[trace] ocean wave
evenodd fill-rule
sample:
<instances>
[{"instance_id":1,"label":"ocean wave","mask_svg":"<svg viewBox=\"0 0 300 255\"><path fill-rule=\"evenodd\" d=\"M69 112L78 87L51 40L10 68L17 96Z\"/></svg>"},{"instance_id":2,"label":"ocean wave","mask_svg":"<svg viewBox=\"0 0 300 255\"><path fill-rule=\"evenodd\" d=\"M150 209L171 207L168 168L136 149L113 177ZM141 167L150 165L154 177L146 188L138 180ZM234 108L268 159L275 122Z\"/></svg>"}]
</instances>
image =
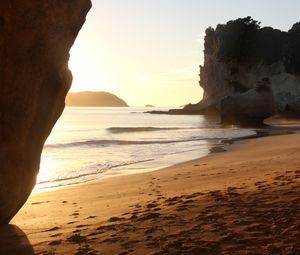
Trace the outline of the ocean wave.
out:
<instances>
[{"instance_id":1,"label":"ocean wave","mask_svg":"<svg viewBox=\"0 0 300 255\"><path fill-rule=\"evenodd\" d=\"M170 144L191 142L204 141L216 141L224 139L231 138L244 137L256 133L252 130L247 130L247 132L236 132L235 130L231 130L234 132L221 132L221 130L217 130L217 132L205 132L204 135L197 135L189 136L178 138L169 139L141 140L131 140L111 139L107 139L83 140L66 143L61 143L45 144L44 149L57 148L61 148L84 147L100 147L117 146L140 145L163 144ZM146 128L116 128L116 130L123 129L128 129L130 130L135 129L140 130ZM152 130L157 128L151 128Z\"/></svg>"},{"instance_id":2,"label":"ocean wave","mask_svg":"<svg viewBox=\"0 0 300 255\"><path fill-rule=\"evenodd\" d=\"M114 168L123 167L132 165L147 162L155 160L151 158L152 159L148 159L136 161L129 161L117 164L114 164L100 165L97 167L98 169L94 171L86 173L74 175L75 176L70 176L60 177L56 179L44 181L37 182L38 185L44 185L45 188L49 187L44 184L48 184L52 183L51 187L58 187L63 185L64 186L66 184L59 184L59 183L68 181L70 185L82 182L83 181L77 182L75 180L80 179L101 174L105 172Z\"/></svg>"},{"instance_id":3,"label":"ocean wave","mask_svg":"<svg viewBox=\"0 0 300 255\"><path fill-rule=\"evenodd\" d=\"M170 128L172 127L166 128L162 128L154 127L148 126L150 127L112 127L105 129L111 133L121 133L138 132L148 132L155 131L172 130L178 130L182 128Z\"/></svg>"},{"instance_id":4,"label":"ocean wave","mask_svg":"<svg viewBox=\"0 0 300 255\"><path fill-rule=\"evenodd\" d=\"M121 146L126 145L139 145L160 144L164 144L179 143L204 140L203 139L203 137L191 137L186 139L168 140L116 140L90 140L74 142L61 144L47 144L43 147L46 148L57 148L78 147L83 146L98 147L103 147L113 145L117 145ZM207 141L210 138L206 138Z\"/></svg>"}]
</instances>

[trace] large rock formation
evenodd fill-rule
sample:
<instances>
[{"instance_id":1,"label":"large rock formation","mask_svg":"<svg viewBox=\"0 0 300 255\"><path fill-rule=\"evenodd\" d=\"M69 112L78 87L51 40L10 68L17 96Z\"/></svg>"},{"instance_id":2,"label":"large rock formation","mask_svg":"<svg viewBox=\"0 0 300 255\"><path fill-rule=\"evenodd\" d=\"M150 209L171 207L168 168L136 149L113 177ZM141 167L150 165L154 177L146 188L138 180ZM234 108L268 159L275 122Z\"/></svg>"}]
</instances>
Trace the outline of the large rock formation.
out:
<instances>
[{"instance_id":1,"label":"large rock formation","mask_svg":"<svg viewBox=\"0 0 300 255\"><path fill-rule=\"evenodd\" d=\"M64 100L72 81L72 75L68 68L69 52L91 6L90 0L10 0L0 2L0 79L1 96L0 105L0 223L7 223L18 211L28 198L34 186L39 168L41 152L45 141L56 121L62 113L64 106Z\"/></svg>"},{"instance_id":2,"label":"large rock formation","mask_svg":"<svg viewBox=\"0 0 300 255\"><path fill-rule=\"evenodd\" d=\"M263 126L263 122L265 118L271 117L274 111L274 98L272 89L270 88L270 84L269 79L265 78L257 84L255 88L251 89L246 92L238 94L232 96L228 96L221 100L220 108L221 122L224 124L237 124L243 126Z\"/></svg>"},{"instance_id":3,"label":"large rock formation","mask_svg":"<svg viewBox=\"0 0 300 255\"><path fill-rule=\"evenodd\" d=\"M228 23L224 25L218 25L215 29L210 27L206 30L204 56L204 65L200 67L200 84L204 91L204 96L202 101L193 108L203 109L208 106L214 106L219 108L221 100L227 96L243 93L255 87L256 82L267 76L271 82L271 87L274 94L275 105L277 113L288 113L300 114L300 23L296 23L288 32L284 32L268 27L260 28L260 23L249 17L226 22Z\"/></svg>"}]
</instances>

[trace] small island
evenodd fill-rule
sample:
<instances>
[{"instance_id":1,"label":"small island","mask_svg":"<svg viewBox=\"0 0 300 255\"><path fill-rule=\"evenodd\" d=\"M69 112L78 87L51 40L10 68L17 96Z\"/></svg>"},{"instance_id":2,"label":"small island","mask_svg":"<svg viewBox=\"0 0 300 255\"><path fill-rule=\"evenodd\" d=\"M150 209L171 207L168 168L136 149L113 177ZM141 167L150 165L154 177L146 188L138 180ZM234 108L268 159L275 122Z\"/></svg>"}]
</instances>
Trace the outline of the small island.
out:
<instances>
[{"instance_id":1,"label":"small island","mask_svg":"<svg viewBox=\"0 0 300 255\"><path fill-rule=\"evenodd\" d=\"M88 106L108 107L128 107L128 104L122 99L118 97L117 96L107 92L96 92L86 91L84 92L68 93L65 100L66 106L85 106L90 107Z\"/></svg>"}]
</instances>

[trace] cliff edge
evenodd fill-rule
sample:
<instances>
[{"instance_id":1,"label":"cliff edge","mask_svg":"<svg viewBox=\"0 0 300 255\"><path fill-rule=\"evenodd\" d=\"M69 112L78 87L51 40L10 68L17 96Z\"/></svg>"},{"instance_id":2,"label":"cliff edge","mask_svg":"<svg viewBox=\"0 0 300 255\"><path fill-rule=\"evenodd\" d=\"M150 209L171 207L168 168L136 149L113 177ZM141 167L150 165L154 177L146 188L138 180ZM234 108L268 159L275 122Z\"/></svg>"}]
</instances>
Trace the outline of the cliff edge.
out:
<instances>
[{"instance_id":1,"label":"cliff edge","mask_svg":"<svg viewBox=\"0 0 300 255\"><path fill-rule=\"evenodd\" d=\"M70 1L62 0L29 0L24 1L12 0L0 2L0 82L1 86L0 115L0 223L8 223L26 201L36 183L36 176L39 170L40 157L44 143L52 128L64 109L64 100L72 81L72 75L68 68L69 52L91 6L91 0L74 0Z\"/></svg>"}]
</instances>

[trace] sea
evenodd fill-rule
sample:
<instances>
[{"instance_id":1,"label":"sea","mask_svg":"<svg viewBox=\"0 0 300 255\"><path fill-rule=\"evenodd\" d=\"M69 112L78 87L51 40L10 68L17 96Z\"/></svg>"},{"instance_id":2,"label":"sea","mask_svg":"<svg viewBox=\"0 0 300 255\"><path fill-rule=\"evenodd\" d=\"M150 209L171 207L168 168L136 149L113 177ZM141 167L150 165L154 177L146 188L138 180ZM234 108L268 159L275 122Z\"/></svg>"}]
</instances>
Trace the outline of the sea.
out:
<instances>
[{"instance_id":1,"label":"sea","mask_svg":"<svg viewBox=\"0 0 300 255\"><path fill-rule=\"evenodd\" d=\"M212 148L221 145L222 140L226 139L243 137L255 134L254 129L243 129L232 126L224 128L217 117L208 117L200 115L180 115L150 114L145 112L151 110L166 110L170 108L122 107L66 107L62 115L56 124L46 142L42 153L39 173L37 177L37 183L35 191L40 191L82 183L102 178L107 178L119 175L135 174L159 169L208 155Z\"/></svg>"}]
</instances>

